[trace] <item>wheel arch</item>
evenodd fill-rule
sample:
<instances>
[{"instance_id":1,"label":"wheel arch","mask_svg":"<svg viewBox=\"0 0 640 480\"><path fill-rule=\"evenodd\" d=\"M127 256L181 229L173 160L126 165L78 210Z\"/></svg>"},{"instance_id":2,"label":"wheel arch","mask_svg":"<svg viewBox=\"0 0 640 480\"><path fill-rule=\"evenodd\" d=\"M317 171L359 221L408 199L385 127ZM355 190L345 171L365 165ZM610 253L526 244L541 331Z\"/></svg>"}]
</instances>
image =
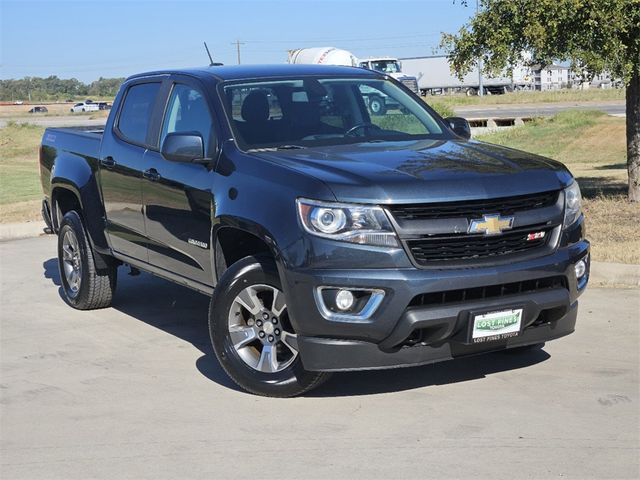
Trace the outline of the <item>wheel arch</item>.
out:
<instances>
[{"instance_id":1,"label":"wheel arch","mask_svg":"<svg viewBox=\"0 0 640 480\"><path fill-rule=\"evenodd\" d=\"M93 257L96 268L101 271L113 264L114 260L111 256L106 255L101 252L100 245L96 243L96 235L97 227L95 219L91 222L87 221L91 218L91 211L86 212L83 204L81 192L73 185L57 185L52 189L51 198L51 218L55 234L58 233L60 224L64 215L70 211L76 211L80 217L86 234L90 244L94 251ZM98 235L104 239L104 232L98 232Z\"/></svg>"},{"instance_id":2,"label":"wheel arch","mask_svg":"<svg viewBox=\"0 0 640 480\"><path fill-rule=\"evenodd\" d=\"M214 251L212 257L213 264L212 267L215 277L216 283L228 267L245 257L253 255L266 255L272 257L279 268L280 258L280 252L273 238L261 229L257 230L238 225L226 224L221 224L213 231L211 244Z\"/></svg>"}]
</instances>

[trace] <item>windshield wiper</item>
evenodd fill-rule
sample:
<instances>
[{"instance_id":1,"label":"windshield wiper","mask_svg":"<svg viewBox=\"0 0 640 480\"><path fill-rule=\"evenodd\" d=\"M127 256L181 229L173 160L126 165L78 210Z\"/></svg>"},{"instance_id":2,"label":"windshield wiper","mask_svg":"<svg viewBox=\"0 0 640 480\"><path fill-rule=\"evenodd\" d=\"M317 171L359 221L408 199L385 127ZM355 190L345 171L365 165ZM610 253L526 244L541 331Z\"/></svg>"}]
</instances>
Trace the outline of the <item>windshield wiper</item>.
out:
<instances>
[{"instance_id":1,"label":"windshield wiper","mask_svg":"<svg viewBox=\"0 0 640 480\"><path fill-rule=\"evenodd\" d=\"M308 148L303 146L290 144L285 144L287 145L283 145L275 147L261 147L249 149L248 151L253 152L264 152L269 151L288 150L292 150L303 149Z\"/></svg>"},{"instance_id":2,"label":"windshield wiper","mask_svg":"<svg viewBox=\"0 0 640 480\"><path fill-rule=\"evenodd\" d=\"M297 145L292 144L288 144L286 145L282 145L275 148L278 150L289 150L304 149L308 147Z\"/></svg>"}]
</instances>

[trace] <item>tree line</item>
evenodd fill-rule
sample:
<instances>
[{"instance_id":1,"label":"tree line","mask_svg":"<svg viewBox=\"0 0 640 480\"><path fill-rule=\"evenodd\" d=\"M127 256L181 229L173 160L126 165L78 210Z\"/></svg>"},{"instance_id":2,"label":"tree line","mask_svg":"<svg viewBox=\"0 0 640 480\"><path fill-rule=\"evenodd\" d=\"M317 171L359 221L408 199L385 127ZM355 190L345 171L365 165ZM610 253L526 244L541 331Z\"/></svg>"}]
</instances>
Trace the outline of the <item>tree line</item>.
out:
<instances>
[{"instance_id":1,"label":"tree line","mask_svg":"<svg viewBox=\"0 0 640 480\"><path fill-rule=\"evenodd\" d=\"M31 101L36 102L74 99L80 97L114 97L125 78L100 78L90 83L84 83L74 78L68 79L62 79L54 75L45 78L39 77L25 77L21 79L14 79L0 80L0 101Z\"/></svg>"}]
</instances>

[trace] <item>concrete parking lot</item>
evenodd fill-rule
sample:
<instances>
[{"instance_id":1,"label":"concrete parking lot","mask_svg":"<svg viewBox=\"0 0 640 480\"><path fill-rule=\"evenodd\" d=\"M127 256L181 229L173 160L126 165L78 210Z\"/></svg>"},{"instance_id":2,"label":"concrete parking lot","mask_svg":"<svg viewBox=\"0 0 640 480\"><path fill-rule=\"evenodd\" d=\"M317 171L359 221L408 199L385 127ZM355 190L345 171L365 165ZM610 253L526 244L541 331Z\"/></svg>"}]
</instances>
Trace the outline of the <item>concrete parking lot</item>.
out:
<instances>
[{"instance_id":1,"label":"concrete parking lot","mask_svg":"<svg viewBox=\"0 0 640 480\"><path fill-rule=\"evenodd\" d=\"M83 313L66 306L60 296L54 236L0 243L1 357L0 403L1 475L2 479L174 478L510 478L638 478L640 473L639 352L639 289L591 289L583 296L576 334L548 344L544 351L518 355L494 354L412 369L340 374L307 397L284 400L260 398L237 391L219 368L209 344L207 328L207 298L189 290L146 275L130 278L122 268L114 308Z\"/></svg>"}]
</instances>

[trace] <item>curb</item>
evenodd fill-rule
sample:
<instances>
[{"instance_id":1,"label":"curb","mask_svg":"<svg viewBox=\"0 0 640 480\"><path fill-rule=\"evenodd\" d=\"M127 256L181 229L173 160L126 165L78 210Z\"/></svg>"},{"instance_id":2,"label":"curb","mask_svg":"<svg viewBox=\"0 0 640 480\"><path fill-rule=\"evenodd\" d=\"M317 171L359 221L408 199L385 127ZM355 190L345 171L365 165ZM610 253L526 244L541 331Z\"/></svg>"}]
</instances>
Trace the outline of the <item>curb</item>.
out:
<instances>
[{"instance_id":1,"label":"curb","mask_svg":"<svg viewBox=\"0 0 640 480\"><path fill-rule=\"evenodd\" d=\"M0 224L0 241L4 241L21 239L40 236L46 234L45 232L46 224L42 221L33 221L35 222L13 223Z\"/></svg>"},{"instance_id":2,"label":"curb","mask_svg":"<svg viewBox=\"0 0 640 480\"><path fill-rule=\"evenodd\" d=\"M591 262L590 275L590 284L597 286L616 287L640 287L640 265L624 264L609 262ZM43 221L37 221L33 222L0 224L0 241L5 241L22 239L41 236L46 234L45 230L46 226Z\"/></svg>"},{"instance_id":3,"label":"curb","mask_svg":"<svg viewBox=\"0 0 640 480\"><path fill-rule=\"evenodd\" d=\"M612 262L591 262L589 283L598 286L606 286L610 287L615 286L640 287L640 265L614 263Z\"/></svg>"}]
</instances>

